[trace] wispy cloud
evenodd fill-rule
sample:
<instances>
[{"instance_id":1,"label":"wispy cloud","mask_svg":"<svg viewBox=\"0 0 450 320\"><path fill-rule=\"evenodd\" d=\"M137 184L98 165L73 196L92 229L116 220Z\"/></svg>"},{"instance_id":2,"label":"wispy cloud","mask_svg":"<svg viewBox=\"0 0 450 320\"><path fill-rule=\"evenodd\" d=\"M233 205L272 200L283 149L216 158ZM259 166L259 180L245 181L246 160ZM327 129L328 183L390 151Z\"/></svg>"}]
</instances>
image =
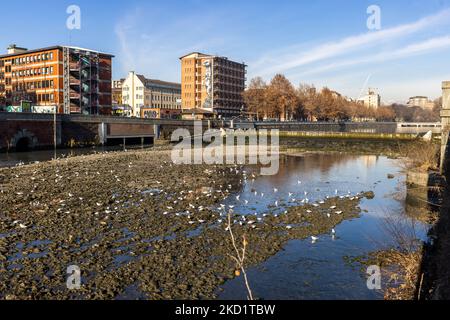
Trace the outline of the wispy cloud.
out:
<instances>
[{"instance_id":1,"label":"wispy cloud","mask_svg":"<svg viewBox=\"0 0 450 320\"><path fill-rule=\"evenodd\" d=\"M122 75L132 70L150 77L171 81L179 81L180 77L179 57L192 51L204 51L215 53L214 49L224 47L227 41L232 42L227 36L217 31L215 36L211 36L211 32L219 28L217 24L218 18L214 13L203 16L199 13L190 14L182 18L170 19L163 19L162 12L149 12L143 7L138 7L132 10L116 23L115 32L119 46L120 64L119 68Z\"/></svg>"},{"instance_id":2,"label":"wispy cloud","mask_svg":"<svg viewBox=\"0 0 450 320\"><path fill-rule=\"evenodd\" d=\"M303 77L314 74L318 74L335 70L340 68L351 67L363 64L370 64L384 62L428 53L436 50L450 47L450 36L443 36L430 39L422 42L411 44L403 48L391 51L382 52L378 54L366 56L358 59L351 59L337 62L314 68L305 71L294 76L296 77Z\"/></svg>"},{"instance_id":3,"label":"wispy cloud","mask_svg":"<svg viewBox=\"0 0 450 320\"><path fill-rule=\"evenodd\" d=\"M382 31L370 32L354 36L347 37L337 41L324 43L304 52L300 52L297 54L288 53L283 56L278 55L276 59L270 54L262 57L259 62L260 65L267 61L281 61L280 63L270 64L270 67L258 67L250 73L262 76L270 76L279 72L284 72L320 61L331 58L354 52L361 49L366 49L377 45L383 42L386 42L406 36L436 25L450 22L450 8L433 15L425 17L415 22L381 30Z\"/></svg>"}]
</instances>

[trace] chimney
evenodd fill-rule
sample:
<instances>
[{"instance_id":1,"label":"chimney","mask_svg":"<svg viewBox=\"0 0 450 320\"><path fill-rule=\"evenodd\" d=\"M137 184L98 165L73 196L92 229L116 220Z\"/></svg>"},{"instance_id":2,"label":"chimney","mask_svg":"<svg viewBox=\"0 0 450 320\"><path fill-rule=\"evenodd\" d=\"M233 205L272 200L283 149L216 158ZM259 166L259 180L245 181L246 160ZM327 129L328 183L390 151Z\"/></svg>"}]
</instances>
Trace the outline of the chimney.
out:
<instances>
[{"instance_id":1,"label":"chimney","mask_svg":"<svg viewBox=\"0 0 450 320\"><path fill-rule=\"evenodd\" d=\"M17 54L24 53L28 51L28 49L26 48L17 47L16 44L11 44L7 49L7 53L10 54Z\"/></svg>"}]
</instances>

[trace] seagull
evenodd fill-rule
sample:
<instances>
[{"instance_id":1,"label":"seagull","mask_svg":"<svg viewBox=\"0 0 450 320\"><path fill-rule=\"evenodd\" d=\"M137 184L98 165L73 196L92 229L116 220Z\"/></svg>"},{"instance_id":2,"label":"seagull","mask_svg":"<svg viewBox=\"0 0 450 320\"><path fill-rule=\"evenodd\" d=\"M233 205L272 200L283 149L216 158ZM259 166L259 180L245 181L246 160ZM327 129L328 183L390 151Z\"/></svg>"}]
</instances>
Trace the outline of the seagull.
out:
<instances>
[{"instance_id":1,"label":"seagull","mask_svg":"<svg viewBox=\"0 0 450 320\"><path fill-rule=\"evenodd\" d=\"M293 194L294 193L290 193L289 191L289 196L290 198Z\"/></svg>"},{"instance_id":2,"label":"seagull","mask_svg":"<svg viewBox=\"0 0 450 320\"><path fill-rule=\"evenodd\" d=\"M318 239L319 241L319 238L314 236L311 236L312 242L313 243L315 243Z\"/></svg>"},{"instance_id":3,"label":"seagull","mask_svg":"<svg viewBox=\"0 0 450 320\"><path fill-rule=\"evenodd\" d=\"M333 235L337 233L336 232L334 228L331 230L331 232Z\"/></svg>"},{"instance_id":4,"label":"seagull","mask_svg":"<svg viewBox=\"0 0 450 320\"><path fill-rule=\"evenodd\" d=\"M273 189L275 194L276 193L278 192L278 189L276 188Z\"/></svg>"},{"instance_id":5,"label":"seagull","mask_svg":"<svg viewBox=\"0 0 450 320\"><path fill-rule=\"evenodd\" d=\"M300 185L302 183L299 179L297 183Z\"/></svg>"},{"instance_id":6,"label":"seagull","mask_svg":"<svg viewBox=\"0 0 450 320\"><path fill-rule=\"evenodd\" d=\"M329 219L331 216L331 214L328 213L327 216Z\"/></svg>"},{"instance_id":7,"label":"seagull","mask_svg":"<svg viewBox=\"0 0 450 320\"><path fill-rule=\"evenodd\" d=\"M291 228L292 230L292 226L288 225L287 227L286 225L286 229L290 230Z\"/></svg>"},{"instance_id":8,"label":"seagull","mask_svg":"<svg viewBox=\"0 0 450 320\"><path fill-rule=\"evenodd\" d=\"M339 215L343 213L343 211L336 211L336 215L337 214Z\"/></svg>"},{"instance_id":9,"label":"seagull","mask_svg":"<svg viewBox=\"0 0 450 320\"><path fill-rule=\"evenodd\" d=\"M330 209L336 209L336 206L331 206Z\"/></svg>"},{"instance_id":10,"label":"seagull","mask_svg":"<svg viewBox=\"0 0 450 320\"><path fill-rule=\"evenodd\" d=\"M275 201L275 206L278 207L278 201Z\"/></svg>"},{"instance_id":11,"label":"seagull","mask_svg":"<svg viewBox=\"0 0 450 320\"><path fill-rule=\"evenodd\" d=\"M237 197L236 195L236 200L239 201L240 199L240 195L238 195Z\"/></svg>"},{"instance_id":12,"label":"seagull","mask_svg":"<svg viewBox=\"0 0 450 320\"><path fill-rule=\"evenodd\" d=\"M248 204L250 202L248 200L244 200L245 204Z\"/></svg>"}]
</instances>

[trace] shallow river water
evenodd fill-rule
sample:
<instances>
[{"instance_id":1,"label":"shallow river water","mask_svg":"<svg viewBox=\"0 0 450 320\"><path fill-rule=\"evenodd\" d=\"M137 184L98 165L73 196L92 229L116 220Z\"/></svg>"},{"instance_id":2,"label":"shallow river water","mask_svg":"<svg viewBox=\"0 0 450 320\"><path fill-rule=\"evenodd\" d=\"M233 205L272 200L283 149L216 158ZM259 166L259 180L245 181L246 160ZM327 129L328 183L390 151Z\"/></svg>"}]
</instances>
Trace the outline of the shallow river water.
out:
<instances>
[{"instance_id":1,"label":"shallow river water","mask_svg":"<svg viewBox=\"0 0 450 320\"><path fill-rule=\"evenodd\" d=\"M260 177L254 181L249 181L242 190L238 201L233 198L236 213L251 214L256 211L264 212L277 201L278 206L289 205L289 199L301 199L308 198L310 202L321 200L328 196L343 196L349 193L354 194L361 191L374 191L375 199L363 199L361 203L362 214L360 218L344 222L336 227L336 235L322 234L314 244L310 239L289 241L283 250L263 263L248 270L249 281L255 297L264 299L383 299L383 290L368 290L366 275L359 266L349 264L345 258L365 255L372 251L388 248L393 245L390 234L385 230L386 217L393 217L402 221L410 221L405 212L405 199L406 195L405 178L401 172L398 161L379 156L357 156L341 154L312 154L304 157L288 156L282 161L278 175L272 176ZM219 299L246 299L246 292L242 278L237 278L224 284L218 292ZM405 223L408 233L414 233L418 239L425 240L428 226L419 222L409 224ZM260 191L256 197L253 190ZM388 174L393 174L394 178L388 178ZM249 204L242 204L246 199Z\"/></svg>"}]
</instances>

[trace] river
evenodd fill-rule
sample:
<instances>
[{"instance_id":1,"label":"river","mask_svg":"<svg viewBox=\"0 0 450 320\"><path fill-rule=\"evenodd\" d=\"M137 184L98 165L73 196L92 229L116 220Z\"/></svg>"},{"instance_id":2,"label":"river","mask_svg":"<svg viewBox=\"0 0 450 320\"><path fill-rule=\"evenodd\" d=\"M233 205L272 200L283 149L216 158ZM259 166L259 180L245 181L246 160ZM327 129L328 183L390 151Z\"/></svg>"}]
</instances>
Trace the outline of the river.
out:
<instances>
[{"instance_id":1,"label":"river","mask_svg":"<svg viewBox=\"0 0 450 320\"><path fill-rule=\"evenodd\" d=\"M383 290L369 290L366 283L367 275L360 265L349 263L349 257L364 256L373 251L391 248L395 245L385 227L387 218L405 222L402 226L408 234L412 234L419 239L426 240L429 226L422 222L411 220L406 211L406 192L405 176L401 171L400 161L381 156L369 155L353 155L342 153L312 153L298 156L281 156L279 172L275 175L247 179L240 191L227 198L224 204L234 206L235 213L246 215L282 212L289 206L298 205L300 199L307 199L312 203L338 196L344 197L362 192L372 191L376 196L372 199L363 198L360 203L361 213L360 217L344 221L335 228L335 235L330 231L318 236L319 240L313 243L310 238L302 240L291 240L277 253L258 265L251 267L247 270L254 296L260 299L383 299ZM46 161L54 157L53 151L40 151L30 153L0 154L0 166L14 165L20 162ZM246 299L247 293L241 276L223 283L216 291L218 299L229 300ZM59 150L57 156L71 156L109 150L103 149L80 149L76 150ZM127 299L140 298L142 294L126 292L119 297ZM200 234L191 234L190 237L196 237Z\"/></svg>"},{"instance_id":2,"label":"river","mask_svg":"<svg viewBox=\"0 0 450 320\"><path fill-rule=\"evenodd\" d=\"M406 215L405 208L406 189L405 176L401 172L399 161L380 156L358 156L342 154L312 154L304 157L287 157L281 162L279 174L273 176L261 177L245 186L240 195L240 199L248 199L249 203L244 206L241 201L235 201L236 211L245 214L251 214L255 209L259 212L267 210L268 206L276 201L305 198L305 191L310 202L323 199L327 196L354 194L361 191L374 191L375 199L363 199L361 203L362 214L360 218L345 221L336 228L336 235L328 234L321 235L315 244L310 239L289 241L283 250L263 263L248 270L249 281L255 296L261 299L383 299L383 290L369 290L367 286L367 276L359 267L348 263L346 257L364 256L373 251L390 248L395 245L385 227L387 217L403 222L401 226L407 234L413 234L419 239L425 240L429 225L411 219ZM242 278L236 278L226 283L219 291L219 299L245 299L247 295ZM264 199L254 196L253 189L265 193Z\"/></svg>"}]
</instances>

